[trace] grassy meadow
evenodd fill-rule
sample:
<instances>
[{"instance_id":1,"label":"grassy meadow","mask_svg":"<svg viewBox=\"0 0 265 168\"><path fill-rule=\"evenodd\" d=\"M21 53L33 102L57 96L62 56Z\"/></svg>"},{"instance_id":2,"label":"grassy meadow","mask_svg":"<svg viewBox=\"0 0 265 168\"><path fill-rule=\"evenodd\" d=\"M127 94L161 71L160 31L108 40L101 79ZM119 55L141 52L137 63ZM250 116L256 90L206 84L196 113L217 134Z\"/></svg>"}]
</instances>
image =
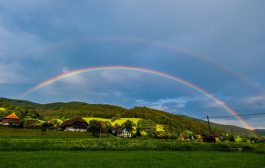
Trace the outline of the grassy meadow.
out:
<instances>
[{"instance_id":1,"label":"grassy meadow","mask_svg":"<svg viewBox=\"0 0 265 168\"><path fill-rule=\"evenodd\" d=\"M75 132L63 131L49 130L44 132L39 129L19 129L3 127L0 127L0 151L9 151L16 150L27 151L50 150L75 150L98 151L102 150L121 151L146 150L173 151L234 151L241 150L244 152L250 152L265 153L265 144L231 143L214 143L192 142L188 142L175 140L165 139L154 139L150 137L146 136L139 138L128 138L130 139L116 137L110 134L102 134L102 139L97 138L93 137L90 132Z\"/></svg>"},{"instance_id":2,"label":"grassy meadow","mask_svg":"<svg viewBox=\"0 0 265 168\"><path fill-rule=\"evenodd\" d=\"M6 109L7 108L0 107L0 111L5 111Z\"/></svg>"},{"instance_id":3,"label":"grassy meadow","mask_svg":"<svg viewBox=\"0 0 265 168\"><path fill-rule=\"evenodd\" d=\"M122 151L37 151L33 152L17 151L7 151L9 152L0 151L0 167L3 168L12 167L21 168L28 167L26 168L45 167L55 168L75 167L84 168L88 167L121 168L133 167L150 168L148 167L157 168L169 168L173 167L184 168L213 168L211 167L220 168L265 168L265 155L261 154L253 153L223 152L181 151L128 151L130 152Z\"/></svg>"},{"instance_id":4,"label":"grassy meadow","mask_svg":"<svg viewBox=\"0 0 265 168\"><path fill-rule=\"evenodd\" d=\"M81 139L86 138L91 138L93 137L91 133L89 132L75 132L63 131L49 130L44 132L39 129L28 129L14 128L10 128L2 126L0 126L0 139L10 139L8 138L15 139L34 139L32 138L39 139L55 139L53 138L62 139L66 139L77 138Z\"/></svg>"},{"instance_id":5,"label":"grassy meadow","mask_svg":"<svg viewBox=\"0 0 265 168\"><path fill-rule=\"evenodd\" d=\"M261 153L265 154L265 144L257 144L235 143L215 143L189 142L185 142L174 140L143 139L124 139L114 138L110 137L101 139L95 138L80 139L80 138L59 139L55 138L50 139L46 138L41 138L21 139L23 138L15 139L16 138L8 139L0 139L0 151L35 151L48 150L83 151L132 151L143 150L147 151L151 150L156 151L227 151L234 152L238 151L245 152Z\"/></svg>"},{"instance_id":6,"label":"grassy meadow","mask_svg":"<svg viewBox=\"0 0 265 168\"><path fill-rule=\"evenodd\" d=\"M0 127L0 168L11 167L29 167L82 167L102 167L106 168L119 167L163 167L167 168L174 167L200 167L209 167L222 168L226 167L241 168L247 167L264 168L265 162L265 144L229 143L217 143L187 142L175 140L171 140L153 139L149 137L127 139L117 138L107 133L103 139L95 138L88 132L71 132L50 130L43 132L39 129L20 129Z\"/></svg>"}]
</instances>

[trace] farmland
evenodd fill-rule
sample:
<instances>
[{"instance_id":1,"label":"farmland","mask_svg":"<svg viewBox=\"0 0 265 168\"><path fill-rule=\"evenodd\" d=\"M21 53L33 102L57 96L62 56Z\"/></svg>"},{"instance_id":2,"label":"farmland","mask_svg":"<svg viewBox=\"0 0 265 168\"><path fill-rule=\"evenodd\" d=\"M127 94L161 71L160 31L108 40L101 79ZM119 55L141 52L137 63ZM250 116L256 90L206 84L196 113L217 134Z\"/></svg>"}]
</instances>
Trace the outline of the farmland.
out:
<instances>
[{"instance_id":1,"label":"farmland","mask_svg":"<svg viewBox=\"0 0 265 168\"><path fill-rule=\"evenodd\" d=\"M62 139L54 138L47 138L15 139L0 139L0 151L33 151L50 150L81 151L134 151L141 150L166 151L222 151L233 152L237 151L248 152L261 153L265 154L265 144L257 144L235 143L205 143L189 142L185 142L174 140L166 140L144 139L118 139L109 137L104 139L92 138L83 139L75 138L67 138L69 139L61 138Z\"/></svg>"},{"instance_id":2,"label":"farmland","mask_svg":"<svg viewBox=\"0 0 265 168\"><path fill-rule=\"evenodd\" d=\"M85 132L87 133L77 132L60 131L52 130L48 130L50 131L43 132L39 129L18 129L3 127L4 126L0 127L0 139L8 139L10 138L15 139L13 138L20 139L31 139L35 138L40 139L51 139L58 138L62 139L73 138L90 138L92 137L91 133Z\"/></svg>"},{"instance_id":3,"label":"farmland","mask_svg":"<svg viewBox=\"0 0 265 168\"><path fill-rule=\"evenodd\" d=\"M210 133L221 134L221 133L247 137L255 136L254 132L246 129L233 126L229 126L212 123L212 130L209 132L207 124L205 121L195 119L187 116L170 114L170 113L144 107L136 107L128 109L118 106L102 104L90 104L82 102L72 102L64 103L60 102L47 104L40 104L33 102L23 100L0 98L0 108L4 109L0 113L0 119L14 112L21 120L24 126L28 128L37 127L41 127L45 123L50 122L54 125L59 125L65 120L77 117L81 117L88 122L94 119L110 122L113 127L116 124L120 125L129 119L131 121L135 124L141 119L150 120L156 124L156 131L163 132L163 137L177 137L185 131L188 130L195 134Z\"/></svg>"},{"instance_id":4,"label":"farmland","mask_svg":"<svg viewBox=\"0 0 265 168\"><path fill-rule=\"evenodd\" d=\"M6 109L2 107L0 107L0 111L5 111Z\"/></svg>"},{"instance_id":5,"label":"farmland","mask_svg":"<svg viewBox=\"0 0 265 168\"><path fill-rule=\"evenodd\" d=\"M180 116L176 116L163 112L145 108L137 108L130 110L123 109L118 107L72 103L60 104L38 105L34 103L31 108L36 110L29 110L23 106L19 114L23 125L15 127L9 126L0 126L0 168L11 167L87 167L175 167L243 167L260 167L264 166L265 143L251 143L249 139L243 142L226 140L215 143L205 143L199 140L193 141L190 139L190 135L200 135L202 131L206 130L205 123L197 121L187 117ZM74 116L68 115L74 109L85 108L95 111L90 111L81 117L90 125L87 131L81 132L59 131L58 125ZM125 127L125 123L131 123L140 130L140 136L135 136L132 138L119 138L109 131L104 131L106 125L114 130L119 127ZM103 124L100 136L94 136L91 130L94 120L101 121ZM0 114L7 115L18 108L7 107ZM55 110L55 114L57 109L57 115L50 113L45 114L50 110ZM120 110L120 114L116 116L113 109ZM64 107L62 113L57 107ZM108 109L110 113L100 112ZM52 123L51 127L47 127L48 123ZM131 132L136 135L136 129ZM22 104L29 103L22 100ZM81 110L76 114L83 114ZM41 111L45 108L45 112Z\"/></svg>"},{"instance_id":6,"label":"farmland","mask_svg":"<svg viewBox=\"0 0 265 168\"><path fill-rule=\"evenodd\" d=\"M150 137L135 138L129 139L117 138L108 134L102 139L93 137L90 132L72 132L51 130L43 132L39 129L17 129L4 127L0 127L0 168L11 167L48 167L71 167L75 166L82 167L155 167L229 167L241 168L248 167L262 167L264 164L265 144L231 143L215 143L189 142L174 140L169 140L154 139Z\"/></svg>"},{"instance_id":7,"label":"farmland","mask_svg":"<svg viewBox=\"0 0 265 168\"><path fill-rule=\"evenodd\" d=\"M128 120L132 121L134 124L137 124L138 121L142 119L140 118L120 118L114 121L111 121L111 119L102 118L88 117L87 118L83 118L85 121L89 123L89 121L94 120L105 121L110 122L113 127L115 124L121 125Z\"/></svg>"},{"instance_id":8,"label":"farmland","mask_svg":"<svg viewBox=\"0 0 265 168\"><path fill-rule=\"evenodd\" d=\"M232 143L220 143L186 142L174 140L165 140L153 139L148 137L142 138L128 139L117 138L110 135L102 139L95 138L87 132L83 133L79 132L53 131L42 132L37 129L2 129L0 132L0 168L11 167L48 167L77 167L102 167L106 168L119 167L207 167L228 167L241 168L262 167L264 165L265 153L265 144Z\"/></svg>"},{"instance_id":9,"label":"farmland","mask_svg":"<svg viewBox=\"0 0 265 168\"><path fill-rule=\"evenodd\" d=\"M208 168L214 167L217 168L231 167L236 168L263 168L265 156L261 154L251 153L225 152L219 152L183 151L129 151L131 152L123 151L36 151L32 152L18 151L13 151L3 152L0 152L0 168L11 167L29 167L27 168L36 167L58 167L95 167L114 168L137 167L151 167L168 168L172 167L187 168L192 167L201 168L199 167Z\"/></svg>"}]
</instances>

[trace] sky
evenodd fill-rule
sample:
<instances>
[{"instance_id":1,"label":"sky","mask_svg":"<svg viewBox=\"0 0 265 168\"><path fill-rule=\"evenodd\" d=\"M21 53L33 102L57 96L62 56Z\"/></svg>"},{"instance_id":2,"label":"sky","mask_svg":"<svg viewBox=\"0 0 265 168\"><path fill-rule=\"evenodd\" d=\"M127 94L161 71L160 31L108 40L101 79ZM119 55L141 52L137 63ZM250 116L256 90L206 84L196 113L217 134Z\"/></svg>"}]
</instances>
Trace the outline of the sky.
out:
<instances>
[{"instance_id":1,"label":"sky","mask_svg":"<svg viewBox=\"0 0 265 168\"><path fill-rule=\"evenodd\" d=\"M210 115L210 120L219 123L245 127L220 105L194 89L177 82L155 75L142 72L123 70L104 70L80 74L60 80L21 97L21 95L38 84L51 78L78 69L101 66L124 66L137 67L159 71L185 80L205 90L227 104L239 114L248 114L261 113L265 111L265 54L265 2L261 0L200 0L174 0L149 0L143 1L137 0L89 1L51 0L39 1L29 0L19 1L1 0L0 5L0 97L15 98L20 98L40 103L78 101L119 105L128 108L139 106L145 106L177 114L200 118ZM265 115L243 117L253 128L265 128ZM232 116L224 118L213 118L224 115Z\"/></svg>"}]
</instances>

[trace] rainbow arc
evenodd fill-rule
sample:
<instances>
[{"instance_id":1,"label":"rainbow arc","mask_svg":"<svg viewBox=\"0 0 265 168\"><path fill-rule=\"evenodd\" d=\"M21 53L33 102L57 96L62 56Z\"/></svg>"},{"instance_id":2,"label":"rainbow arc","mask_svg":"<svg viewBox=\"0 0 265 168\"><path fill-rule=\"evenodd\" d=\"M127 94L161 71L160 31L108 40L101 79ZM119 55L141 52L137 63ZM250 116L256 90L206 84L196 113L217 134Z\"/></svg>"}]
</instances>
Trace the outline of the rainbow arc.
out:
<instances>
[{"instance_id":1,"label":"rainbow arc","mask_svg":"<svg viewBox=\"0 0 265 168\"><path fill-rule=\"evenodd\" d=\"M172 80L192 89L204 95L212 100L230 114L234 116L244 127L248 129L253 130L254 128L239 115L238 114L235 110L226 103L220 99L208 92L204 89L194 84L179 77L175 76L162 72L150 69L143 68L139 67L125 66L98 66L96 67L91 67L80 69L75 70L63 73L59 75L49 79L43 82L38 84L27 91L23 94L22 93L21 97L24 97L30 94L35 91L52 84L63 79L71 77L79 74L88 73L99 71L107 71L111 70L122 71L132 71L145 73L154 75L162 77L167 79Z\"/></svg>"}]
</instances>

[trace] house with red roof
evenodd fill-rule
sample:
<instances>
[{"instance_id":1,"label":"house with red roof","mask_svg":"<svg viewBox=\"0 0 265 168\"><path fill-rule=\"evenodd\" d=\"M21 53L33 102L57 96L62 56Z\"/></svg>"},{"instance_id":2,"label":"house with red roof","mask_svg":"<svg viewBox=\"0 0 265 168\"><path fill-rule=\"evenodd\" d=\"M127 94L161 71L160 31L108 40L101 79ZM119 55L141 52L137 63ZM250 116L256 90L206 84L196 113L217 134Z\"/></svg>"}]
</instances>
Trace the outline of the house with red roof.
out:
<instances>
[{"instance_id":1,"label":"house with red roof","mask_svg":"<svg viewBox=\"0 0 265 168\"><path fill-rule=\"evenodd\" d=\"M14 126L19 125L20 121L20 120L15 113L13 113L5 117L2 121L2 125L16 125Z\"/></svg>"}]
</instances>

